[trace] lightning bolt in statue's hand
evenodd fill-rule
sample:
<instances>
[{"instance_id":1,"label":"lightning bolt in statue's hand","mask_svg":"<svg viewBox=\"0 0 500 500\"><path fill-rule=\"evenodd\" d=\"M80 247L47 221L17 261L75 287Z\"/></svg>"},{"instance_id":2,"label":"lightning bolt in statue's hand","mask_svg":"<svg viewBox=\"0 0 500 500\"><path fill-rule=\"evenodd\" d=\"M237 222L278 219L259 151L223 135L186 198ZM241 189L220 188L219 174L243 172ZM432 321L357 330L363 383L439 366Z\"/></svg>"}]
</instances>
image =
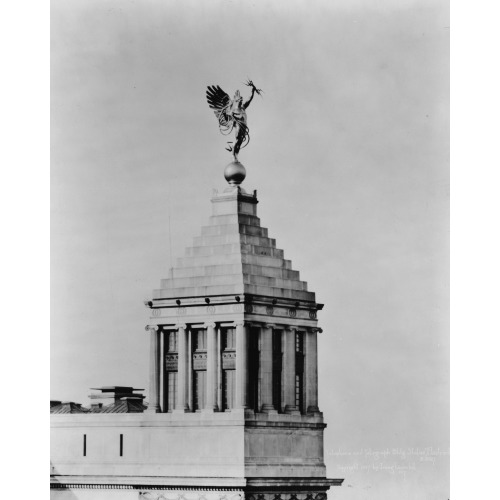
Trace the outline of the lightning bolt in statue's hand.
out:
<instances>
[{"instance_id":1,"label":"lightning bolt in statue's hand","mask_svg":"<svg viewBox=\"0 0 500 500\"><path fill-rule=\"evenodd\" d=\"M246 80L248 81L244 84L251 87L258 95L262 97L261 93L263 92L262 89L257 89L253 83L253 81L249 79Z\"/></svg>"}]
</instances>

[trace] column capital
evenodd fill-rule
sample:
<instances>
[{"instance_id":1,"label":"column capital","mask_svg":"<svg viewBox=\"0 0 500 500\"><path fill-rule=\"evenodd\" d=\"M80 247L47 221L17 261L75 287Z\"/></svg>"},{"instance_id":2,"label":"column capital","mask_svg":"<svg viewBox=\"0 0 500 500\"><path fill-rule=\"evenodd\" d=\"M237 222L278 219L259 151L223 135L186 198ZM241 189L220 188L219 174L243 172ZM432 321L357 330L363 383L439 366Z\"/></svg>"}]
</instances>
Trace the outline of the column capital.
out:
<instances>
[{"instance_id":1,"label":"column capital","mask_svg":"<svg viewBox=\"0 0 500 500\"><path fill-rule=\"evenodd\" d=\"M323 332L322 328L316 327L308 327L307 330L308 331L312 333L323 333Z\"/></svg>"},{"instance_id":2,"label":"column capital","mask_svg":"<svg viewBox=\"0 0 500 500\"><path fill-rule=\"evenodd\" d=\"M263 323L263 327L267 329L274 329L278 326L274 323L269 323L265 322L267 323Z\"/></svg>"},{"instance_id":3,"label":"column capital","mask_svg":"<svg viewBox=\"0 0 500 500\"><path fill-rule=\"evenodd\" d=\"M245 326L246 322L242 320L239 320L234 322L235 326Z\"/></svg>"},{"instance_id":4,"label":"column capital","mask_svg":"<svg viewBox=\"0 0 500 500\"><path fill-rule=\"evenodd\" d=\"M204 327L207 328L216 328L216 326L217 326L215 322L206 322L205 324L204 322Z\"/></svg>"},{"instance_id":5,"label":"column capital","mask_svg":"<svg viewBox=\"0 0 500 500\"><path fill-rule=\"evenodd\" d=\"M295 332L299 330L299 327L294 325L286 325L285 328L285 330Z\"/></svg>"},{"instance_id":6,"label":"column capital","mask_svg":"<svg viewBox=\"0 0 500 500\"><path fill-rule=\"evenodd\" d=\"M158 325L146 325L145 328L146 331L156 331L156 333L159 329Z\"/></svg>"},{"instance_id":7,"label":"column capital","mask_svg":"<svg viewBox=\"0 0 500 500\"><path fill-rule=\"evenodd\" d=\"M175 327L177 329L182 329L186 330L187 329L187 325L184 323L178 323L180 324L176 324Z\"/></svg>"}]
</instances>

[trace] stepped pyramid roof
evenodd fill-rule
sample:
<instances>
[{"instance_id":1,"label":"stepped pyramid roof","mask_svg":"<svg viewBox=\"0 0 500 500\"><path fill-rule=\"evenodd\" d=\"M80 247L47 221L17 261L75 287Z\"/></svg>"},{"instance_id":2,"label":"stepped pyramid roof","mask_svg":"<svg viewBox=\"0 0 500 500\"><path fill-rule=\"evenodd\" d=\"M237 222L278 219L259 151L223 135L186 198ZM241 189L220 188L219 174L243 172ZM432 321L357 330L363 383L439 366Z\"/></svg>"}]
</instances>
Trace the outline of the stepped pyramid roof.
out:
<instances>
[{"instance_id":1,"label":"stepped pyramid roof","mask_svg":"<svg viewBox=\"0 0 500 500\"><path fill-rule=\"evenodd\" d=\"M293 269L291 261L286 259L283 250L276 247L276 240L269 237L267 228L263 227L257 214L257 193L248 194L238 186L229 186L223 193L216 192L212 199L212 214L207 225L202 227L200 235L194 238L193 245L187 248L184 257L178 259L168 278L161 280L160 288L153 291L153 304L158 305L178 300L204 297L208 299L227 295L240 296L246 300L250 297L265 297L271 300L298 303L310 308L322 308L317 306L314 292L309 291L306 282L301 280L298 271Z\"/></svg>"}]
</instances>

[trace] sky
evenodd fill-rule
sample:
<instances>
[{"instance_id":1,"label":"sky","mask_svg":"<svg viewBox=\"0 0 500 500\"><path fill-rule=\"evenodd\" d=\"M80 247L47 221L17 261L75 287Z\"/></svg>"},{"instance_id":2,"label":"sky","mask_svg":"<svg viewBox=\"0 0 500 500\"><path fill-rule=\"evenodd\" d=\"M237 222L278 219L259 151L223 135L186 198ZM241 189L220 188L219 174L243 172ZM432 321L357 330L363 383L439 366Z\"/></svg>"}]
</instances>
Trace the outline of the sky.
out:
<instances>
[{"instance_id":1,"label":"sky","mask_svg":"<svg viewBox=\"0 0 500 500\"><path fill-rule=\"evenodd\" d=\"M325 460L329 477L345 477L344 485L331 493L333 499L449 498L449 17L447 1L384 0L254 2L244 1L178 2L167 1L53 0L51 11L51 398L88 403L89 388L108 384L148 388L148 311L143 304L208 220L212 188L224 188L223 168L231 159L205 96L206 85L219 85L231 95L237 88L248 97L247 77L265 92L255 97L247 111L251 142L239 155L248 172L243 188L258 191L258 216L325 308L319 314L319 398L325 418Z\"/></svg>"}]
</instances>

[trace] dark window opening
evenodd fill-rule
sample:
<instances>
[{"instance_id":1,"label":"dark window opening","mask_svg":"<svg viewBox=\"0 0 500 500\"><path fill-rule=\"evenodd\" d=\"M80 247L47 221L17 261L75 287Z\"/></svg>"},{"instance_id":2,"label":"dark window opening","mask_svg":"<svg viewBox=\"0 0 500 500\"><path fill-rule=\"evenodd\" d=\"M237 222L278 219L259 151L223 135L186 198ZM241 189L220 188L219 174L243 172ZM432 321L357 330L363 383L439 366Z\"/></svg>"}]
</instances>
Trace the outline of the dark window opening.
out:
<instances>
[{"instance_id":1,"label":"dark window opening","mask_svg":"<svg viewBox=\"0 0 500 500\"><path fill-rule=\"evenodd\" d=\"M303 354L303 350L304 342L303 332L296 331L298 332L295 333L295 340L296 352L299 353Z\"/></svg>"},{"instance_id":2,"label":"dark window opening","mask_svg":"<svg viewBox=\"0 0 500 500\"><path fill-rule=\"evenodd\" d=\"M297 406L301 413L305 413L304 404L304 386L303 382L304 376L303 377L304 368L304 337L303 332L297 331L295 335L295 369L296 373L295 378L295 405Z\"/></svg>"},{"instance_id":3,"label":"dark window opening","mask_svg":"<svg viewBox=\"0 0 500 500\"><path fill-rule=\"evenodd\" d=\"M165 392L166 390L164 407L166 412L171 412L174 410L176 401L177 393L177 371L167 371L165 375L166 380L165 383Z\"/></svg>"},{"instance_id":4,"label":"dark window opening","mask_svg":"<svg viewBox=\"0 0 500 500\"><path fill-rule=\"evenodd\" d=\"M193 410L198 411L204 408L206 403L206 372L207 356L206 352L207 348L207 333L206 328L202 330L192 330L191 336L192 342L192 368L193 366L192 379Z\"/></svg>"},{"instance_id":5,"label":"dark window opening","mask_svg":"<svg viewBox=\"0 0 500 500\"><path fill-rule=\"evenodd\" d=\"M194 410L200 410L205 407L206 399L206 370L198 370L194 371L193 382L193 402Z\"/></svg>"},{"instance_id":6,"label":"dark window opening","mask_svg":"<svg viewBox=\"0 0 500 500\"><path fill-rule=\"evenodd\" d=\"M282 412L282 380L281 382L282 374L282 336L281 331L273 331L272 335L273 373L272 398L274 407L278 412Z\"/></svg>"},{"instance_id":7,"label":"dark window opening","mask_svg":"<svg viewBox=\"0 0 500 500\"><path fill-rule=\"evenodd\" d=\"M177 394L177 390L178 350L178 331L167 331L165 339L165 363L163 375L163 412L170 412L174 411Z\"/></svg>"},{"instance_id":8,"label":"dark window opening","mask_svg":"<svg viewBox=\"0 0 500 500\"><path fill-rule=\"evenodd\" d=\"M87 442L86 437L87 437L85 433L83 436L83 455L85 458L86 454L86 446Z\"/></svg>"},{"instance_id":9,"label":"dark window opening","mask_svg":"<svg viewBox=\"0 0 500 500\"><path fill-rule=\"evenodd\" d=\"M248 341L249 352L248 355L249 384L248 391L248 407L257 412L259 407L258 403L259 377L259 353L258 338L259 330L254 330L253 327L250 331L250 335Z\"/></svg>"},{"instance_id":10,"label":"dark window opening","mask_svg":"<svg viewBox=\"0 0 500 500\"><path fill-rule=\"evenodd\" d=\"M303 412L303 375L301 374L296 374L295 387L295 404L300 411Z\"/></svg>"},{"instance_id":11,"label":"dark window opening","mask_svg":"<svg viewBox=\"0 0 500 500\"><path fill-rule=\"evenodd\" d=\"M223 328L221 330L222 366L222 411L231 410L235 404L236 382L235 368L236 366L236 355L235 351L236 347L235 328Z\"/></svg>"},{"instance_id":12,"label":"dark window opening","mask_svg":"<svg viewBox=\"0 0 500 500\"><path fill-rule=\"evenodd\" d=\"M123 455L123 434L120 434L120 457L124 456Z\"/></svg>"}]
</instances>

